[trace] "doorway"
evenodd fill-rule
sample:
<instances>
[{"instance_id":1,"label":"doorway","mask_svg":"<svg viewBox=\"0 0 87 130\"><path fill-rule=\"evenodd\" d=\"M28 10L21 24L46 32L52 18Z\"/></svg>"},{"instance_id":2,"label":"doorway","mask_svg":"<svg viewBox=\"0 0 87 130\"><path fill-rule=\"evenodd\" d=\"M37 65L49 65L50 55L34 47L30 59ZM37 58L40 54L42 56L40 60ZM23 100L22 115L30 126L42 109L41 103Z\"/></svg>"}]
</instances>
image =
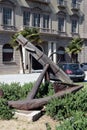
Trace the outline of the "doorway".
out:
<instances>
[{"instance_id":1,"label":"doorway","mask_svg":"<svg viewBox=\"0 0 87 130\"><path fill-rule=\"evenodd\" d=\"M32 61L31 59L32 63L32 69L35 70L39 70L43 69L43 67L35 58L31 56ZM36 47L41 51L43 51L42 47L37 45Z\"/></svg>"}]
</instances>

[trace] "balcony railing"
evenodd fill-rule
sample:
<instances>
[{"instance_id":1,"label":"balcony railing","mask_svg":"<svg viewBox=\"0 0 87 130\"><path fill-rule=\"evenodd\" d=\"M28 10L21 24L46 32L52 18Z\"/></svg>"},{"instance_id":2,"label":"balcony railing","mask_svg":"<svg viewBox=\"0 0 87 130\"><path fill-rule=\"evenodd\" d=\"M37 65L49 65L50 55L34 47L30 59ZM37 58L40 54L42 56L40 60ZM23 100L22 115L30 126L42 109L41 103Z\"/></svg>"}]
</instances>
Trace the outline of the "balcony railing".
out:
<instances>
[{"instance_id":1,"label":"balcony railing","mask_svg":"<svg viewBox=\"0 0 87 130\"><path fill-rule=\"evenodd\" d=\"M23 30L25 28L37 28L39 30L40 34L57 34L55 35L59 34L57 30L46 28L35 27L31 26L33 27L25 26L24 26L20 29Z\"/></svg>"},{"instance_id":2,"label":"balcony railing","mask_svg":"<svg viewBox=\"0 0 87 130\"><path fill-rule=\"evenodd\" d=\"M63 7L64 9L67 5L67 1L63 0L58 0L58 7Z\"/></svg>"},{"instance_id":3,"label":"balcony railing","mask_svg":"<svg viewBox=\"0 0 87 130\"><path fill-rule=\"evenodd\" d=\"M5 25L4 24L0 26L0 31L4 31L15 32L17 31L17 28L15 26Z\"/></svg>"},{"instance_id":4,"label":"balcony railing","mask_svg":"<svg viewBox=\"0 0 87 130\"><path fill-rule=\"evenodd\" d=\"M34 1L44 3L48 3L46 4L50 3L50 0L31 0Z\"/></svg>"},{"instance_id":5,"label":"balcony railing","mask_svg":"<svg viewBox=\"0 0 87 130\"><path fill-rule=\"evenodd\" d=\"M40 33L47 34L59 34L57 30L50 29L46 28L39 28L40 32Z\"/></svg>"},{"instance_id":6,"label":"balcony railing","mask_svg":"<svg viewBox=\"0 0 87 130\"><path fill-rule=\"evenodd\" d=\"M72 3L71 5L71 9L73 10L77 10L76 11L80 9L80 4L78 3Z\"/></svg>"}]
</instances>

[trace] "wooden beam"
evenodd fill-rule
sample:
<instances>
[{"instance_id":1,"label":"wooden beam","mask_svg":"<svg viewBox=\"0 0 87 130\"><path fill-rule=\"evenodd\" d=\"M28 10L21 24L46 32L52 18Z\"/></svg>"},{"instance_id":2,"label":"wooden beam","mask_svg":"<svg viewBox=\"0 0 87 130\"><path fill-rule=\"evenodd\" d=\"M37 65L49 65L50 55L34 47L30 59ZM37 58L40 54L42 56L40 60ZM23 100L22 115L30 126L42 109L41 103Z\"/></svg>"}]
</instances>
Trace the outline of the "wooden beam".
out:
<instances>
[{"instance_id":1,"label":"wooden beam","mask_svg":"<svg viewBox=\"0 0 87 130\"><path fill-rule=\"evenodd\" d=\"M54 76L55 75L57 79L61 80L63 82L70 83L71 85L72 81L67 75L67 73L66 75L64 71L62 71L62 69L57 65L49 58L41 51L31 43L25 38L21 35L19 35L16 40L16 41L24 47L26 48L26 46L28 51L28 47L30 51L30 48L36 52L34 54L32 51L30 52L33 57L41 64L44 66L46 65L44 64L49 64L50 65L50 69L52 72L53 74L54 72Z\"/></svg>"},{"instance_id":2,"label":"wooden beam","mask_svg":"<svg viewBox=\"0 0 87 130\"><path fill-rule=\"evenodd\" d=\"M47 97L38 99L34 99L28 100L24 99L26 100L16 101L8 101L8 105L11 107L22 110L32 110L41 108L48 103L51 99L61 97L61 98L65 96L65 95L70 93L74 93L78 91L84 87L82 86L73 86L75 87L70 87L66 89L59 92L58 92L52 96Z\"/></svg>"}]
</instances>

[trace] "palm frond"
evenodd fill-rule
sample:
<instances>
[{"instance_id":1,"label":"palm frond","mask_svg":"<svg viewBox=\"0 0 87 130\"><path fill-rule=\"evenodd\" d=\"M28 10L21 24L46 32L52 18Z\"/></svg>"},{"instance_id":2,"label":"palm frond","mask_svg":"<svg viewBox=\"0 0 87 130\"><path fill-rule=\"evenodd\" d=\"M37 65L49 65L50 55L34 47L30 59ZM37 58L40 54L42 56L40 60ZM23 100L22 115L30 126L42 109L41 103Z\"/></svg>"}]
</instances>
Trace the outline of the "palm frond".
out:
<instances>
[{"instance_id":1,"label":"palm frond","mask_svg":"<svg viewBox=\"0 0 87 130\"><path fill-rule=\"evenodd\" d=\"M73 38L66 48L66 52L70 53L71 55L71 59L73 55L74 56L78 55L79 52L81 52L83 44L83 39L82 39L78 37L79 38Z\"/></svg>"},{"instance_id":2,"label":"palm frond","mask_svg":"<svg viewBox=\"0 0 87 130\"><path fill-rule=\"evenodd\" d=\"M14 34L11 39L10 44L13 48L14 47L19 48L19 45L16 40L19 34L20 35L21 34L26 38L33 43L37 43L37 44L42 42L41 37L40 39L39 29L35 28L25 28L25 29L21 31Z\"/></svg>"}]
</instances>

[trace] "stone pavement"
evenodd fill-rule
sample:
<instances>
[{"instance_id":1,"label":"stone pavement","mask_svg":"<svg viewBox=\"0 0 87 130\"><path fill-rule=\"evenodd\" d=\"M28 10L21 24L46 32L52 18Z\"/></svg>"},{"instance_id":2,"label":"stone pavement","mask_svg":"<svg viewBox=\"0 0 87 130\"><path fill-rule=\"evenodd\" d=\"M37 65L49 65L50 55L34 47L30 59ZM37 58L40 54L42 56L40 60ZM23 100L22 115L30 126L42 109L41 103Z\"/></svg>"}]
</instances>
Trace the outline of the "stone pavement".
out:
<instances>
[{"instance_id":1,"label":"stone pavement","mask_svg":"<svg viewBox=\"0 0 87 130\"><path fill-rule=\"evenodd\" d=\"M20 83L22 85L26 83L33 82L35 82L38 78L40 74L41 73L33 73L29 74L10 74L4 75L0 75L0 83L9 83L7 84L16 83Z\"/></svg>"}]
</instances>

